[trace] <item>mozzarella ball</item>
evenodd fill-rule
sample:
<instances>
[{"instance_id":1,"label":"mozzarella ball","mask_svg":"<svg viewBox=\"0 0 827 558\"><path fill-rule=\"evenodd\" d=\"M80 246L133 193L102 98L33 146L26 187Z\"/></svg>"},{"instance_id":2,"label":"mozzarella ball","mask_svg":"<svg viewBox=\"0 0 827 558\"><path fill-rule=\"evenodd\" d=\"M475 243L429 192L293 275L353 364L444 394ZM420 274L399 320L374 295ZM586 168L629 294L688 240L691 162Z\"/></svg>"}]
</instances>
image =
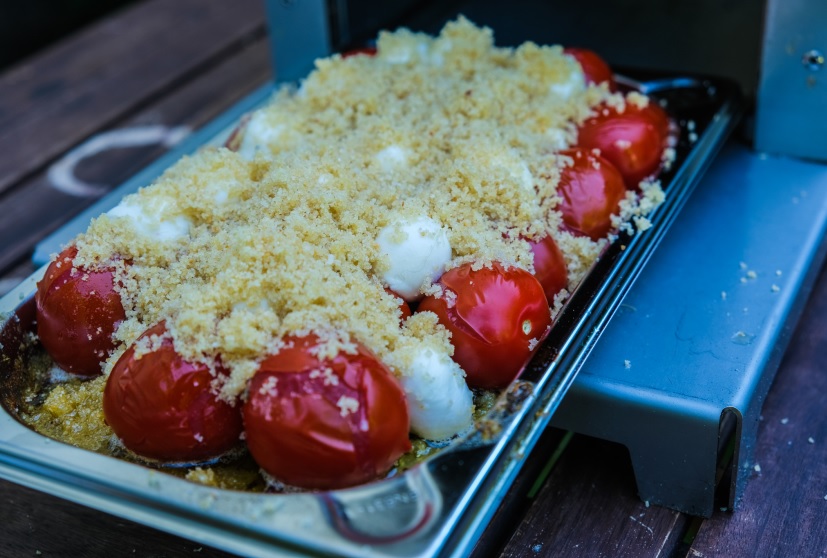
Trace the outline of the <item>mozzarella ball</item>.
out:
<instances>
[{"instance_id":1,"label":"mozzarella ball","mask_svg":"<svg viewBox=\"0 0 827 558\"><path fill-rule=\"evenodd\" d=\"M416 300L421 297L420 289L426 280L434 281L440 277L451 258L451 246L446 232L438 222L425 216L412 221L404 221L386 226L380 233L377 240L380 250L389 259L389 266L381 278L388 287L408 302Z\"/></svg>"},{"instance_id":2,"label":"mozzarella ball","mask_svg":"<svg viewBox=\"0 0 827 558\"><path fill-rule=\"evenodd\" d=\"M192 221L181 215L169 215L167 209L170 205L167 200L150 198L139 204L136 197L129 197L106 213L111 218L128 219L136 233L147 238L161 242L173 242L188 237Z\"/></svg>"},{"instance_id":3,"label":"mozzarella ball","mask_svg":"<svg viewBox=\"0 0 827 558\"><path fill-rule=\"evenodd\" d=\"M567 100L576 94L585 91L587 84L585 76L579 63L572 59L569 60L571 69L569 74L564 81L553 83L550 87L551 92L562 99Z\"/></svg>"},{"instance_id":4,"label":"mozzarella ball","mask_svg":"<svg viewBox=\"0 0 827 558\"><path fill-rule=\"evenodd\" d=\"M391 172L400 170L408 167L408 162L409 152L405 149L397 145L390 145L376 154L376 161L381 169L386 172Z\"/></svg>"},{"instance_id":5,"label":"mozzarella ball","mask_svg":"<svg viewBox=\"0 0 827 558\"><path fill-rule=\"evenodd\" d=\"M239 155L248 160L252 160L260 149L266 149L266 146L273 144L278 140L285 128L284 124L274 124L268 120L268 112L259 110L252 115L243 132L241 144L238 150Z\"/></svg>"},{"instance_id":6,"label":"mozzarella ball","mask_svg":"<svg viewBox=\"0 0 827 558\"><path fill-rule=\"evenodd\" d=\"M462 369L446 354L441 354L428 347L420 350L400 380L408 402L412 432L427 440L442 441L469 430L473 423L473 396L465 381Z\"/></svg>"}]
</instances>

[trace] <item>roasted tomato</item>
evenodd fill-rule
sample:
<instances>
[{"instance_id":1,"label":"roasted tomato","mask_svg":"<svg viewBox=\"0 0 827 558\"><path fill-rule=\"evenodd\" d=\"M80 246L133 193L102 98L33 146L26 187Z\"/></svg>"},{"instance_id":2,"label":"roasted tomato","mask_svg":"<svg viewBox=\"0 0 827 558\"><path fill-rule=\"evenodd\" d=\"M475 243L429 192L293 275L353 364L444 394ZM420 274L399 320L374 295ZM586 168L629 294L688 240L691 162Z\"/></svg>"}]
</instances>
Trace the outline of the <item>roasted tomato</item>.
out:
<instances>
[{"instance_id":1,"label":"roasted tomato","mask_svg":"<svg viewBox=\"0 0 827 558\"><path fill-rule=\"evenodd\" d=\"M74 266L73 261L77 254L77 248L72 246L65 249L48 268L42 280L38 283L36 295L37 317L37 333L44 347L58 366L71 373L88 376L101 374L101 364L114 348L113 333L119 322L126 318L119 293L115 289L115 280L111 270L88 270Z\"/></svg>"},{"instance_id":2,"label":"roasted tomato","mask_svg":"<svg viewBox=\"0 0 827 558\"><path fill-rule=\"evenodd\" d=\"M600 84L607 81L610 90L613 91L616 89L613 72L607 63L598 55L593 51L583 48L567 47L563 51L577 60L581 67L588 84Z\"/></svg>"},{"instance_id":3,"label":"roasted tomato","mask_svg":"<svg viewBox=\"0 0 827 558\"><path fill-rule=\"evenodd\" d=\"M385 287L384 291L398 299L399 303L400 317L400 322L403 322L412 315L412 311L409 304L399 295L390 289Z\"/></svg>"},{"instance_id":4,"label":"roasted tomato","mask_svg":"<svg viewBox=\"0 0 827 558\"><path fill-rule=\"evenodd\" d=\"M440 323L452 333L451 341L455 350L453 358L466 373L468 386L482 388L499 388L507 386L519 373L551 326L550 311L543 287L533 275L518 268L506 268L495 262L491 267L485 267L475 270L468 264L447 271L438 282L445 292L441 297L425 296L417 311L430 311L436 314Z\"/></svg>"},{"instance_id":5,"label":"roasted tomato","mask_svg":"<svg viewBox=\"0 0 827 558\"><path fill-rule=\"evenodd\" d=\"M562 252L550 234L537 241L528 241L534 257L534 275L543 287L547 299L550 305L557 294L567 286L568 276L567 266Z\"/></svg>"},{"instance_id":6,"label":"roasted tomato","mask_svg":"<svg viewBox=\"0 0 827 558\"><path fill-rule=\"evenodd\" d=\"M375 56L377 52L377 48L374 46L365 46L367 47L358 48L347 51L341 54L342 58L346 58L354 56L362 55L367 56Z\"/></svg>"},{"instance_id":7,"label":"roasted tomato","mask_svg":"<svg viewBox=\"0 0 827 558\"><path fill-rule=\"evenodd\" d=\"M210 460L224 454L239 444L242 427L240 408L219 399L211 386L215 378L206 364L189 362L179 355L162 322L147 330L121 357L112 369L104 390L103 409L106 421L128 449L141 456L170 463L196 463ZM136 347L144 344L150 351L136 357ZM218 373L225 373L218 365Z\"/></svg>"},{"instance_id":8,"label":"roasted tomato","mask_svg":"<svg viewBox=\"0 0 827 558\"><path fill-rule=\"evenodd\" d=\"M661 141L668 143L669 136L676 132L676 128L673 126L672 122L664 109L659 105L655 99L650 98L648 103L645 107L632 109L639 111L643 118L649 121L658 131L661 137Z\"/></svg>"},{"instance_id":9,"label":"roasted tomato","mask_svg":"<svg viewBox=\"0 0 827 558\"><path fill-rule=\"evenodd\" d=\"M247 444L254 459L263 470L287 485L310 489L331 489L351 486L373 480L388 472L398 458L410 449L408 408L404 393L390 371L365 348L357 343L354 354L342 352L331 359L320 359L313 351L320 343L315 335L286 339L286 346L277 353L264 359L249 385L248 398L242 410Z\"/></svg>"},{"instance_id":10,"label":"roasted tomato","mask_svg":"<svg viewBox=\"0 0 827 558\"><path fill-rule=\"evenodd\" d=\"M580 148L560 151L560 154L572 158L573 164L562 168L558 191L563 199L558 208L562 214L564 226L574 234L587 236L594 240L605 237L612 227L611 216L619 211L619 202L625 197L627 191L623 178L619 172L610 162L588 150Z\"/></svg>"},{"instance_id":11,"label":"roasted tomato","mask_svg":"<svg viewBox=\"0 0 827 558\"><path fill-rule=\"evenodd\" d=\"M620 172L629 188L637 188L641 180L656 174L662 163L662 157L667 144L669 129L669 120L662 109L652 101L644 108L627 101L624 112L620 113L613 107L599 107L596 116L588 119L579 127L577 146L589 149L599 149L601 156L611 162Z\"/></svg>"}]
</instances>

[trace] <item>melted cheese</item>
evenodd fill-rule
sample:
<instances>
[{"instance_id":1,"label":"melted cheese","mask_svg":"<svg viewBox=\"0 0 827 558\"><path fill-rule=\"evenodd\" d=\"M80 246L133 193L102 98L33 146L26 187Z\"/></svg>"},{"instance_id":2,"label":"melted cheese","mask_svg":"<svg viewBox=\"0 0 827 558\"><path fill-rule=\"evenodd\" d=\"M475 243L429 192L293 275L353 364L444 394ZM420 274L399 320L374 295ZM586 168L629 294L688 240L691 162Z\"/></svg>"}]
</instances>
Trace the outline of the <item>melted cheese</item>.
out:
<instances>
[{"instance_id":1,"label":"melted cheese","mask_svg":"<svg viewBox=\"0 0 827 558\"><path fill-rule=\"evenodd\" d=\"M381 253L388 258L389 267L381 276L382 280L392 290L409 302L421 298L421 287L439 278L451 259L451 248L446 231L441 225L432 219L422 217L412 221L397 222L382 229L377 240Z\"/></svg>"},{"instance_id":2,"label":"melted cheese","mask_svg":"<svg viewBox=\"0 0 827 558\"><path fill-rule=\"evenodd\" d=\"M438 441L446 440L469 429L472 425L473 406L473 397L464 380L464 374L460 367L447 355L426 348L417 352L410 365L400 380L408 400L412 431L423 438Z\"/></svg>"}]
</instances>

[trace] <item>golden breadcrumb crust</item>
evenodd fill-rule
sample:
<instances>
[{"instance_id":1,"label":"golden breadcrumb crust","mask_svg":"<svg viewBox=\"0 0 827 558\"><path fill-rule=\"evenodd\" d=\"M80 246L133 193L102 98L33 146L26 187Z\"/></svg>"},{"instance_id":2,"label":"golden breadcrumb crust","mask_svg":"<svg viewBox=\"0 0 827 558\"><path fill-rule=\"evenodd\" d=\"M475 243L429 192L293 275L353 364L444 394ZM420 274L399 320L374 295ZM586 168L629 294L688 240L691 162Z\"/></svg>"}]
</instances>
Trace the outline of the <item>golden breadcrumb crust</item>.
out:
<instances>
[{"instance_id":1,"label":"golden breadcrumb crust","mask_svg":"<svg viewBox=\"0 0 827 558\"><path fill-rule=\"evenodd\" d=\"M416 314L399 326L398 299L386 293L379 278L388 265L375 242L383 227L426 216L443 224L453 251L452 267L469 261L483 266L494 260L534 270L526 239L552 234L565 254L572 288L581 278L607 244L561 232L556 189L563 160L554 153L576 141L577 126L601 103L647 102L646 97L612 94L604 87L567 88L580 67L558 47L527 43L515 49L494 47L492 32L462 18L448 24L437 38L402 30L379 35L377 56L334 57L317 61L316 68L299 87L283 87L254 118L270 132L252 157L222 148L207 148L178 162L154 183L124 201L161 223L174 223L183 234L160 240L141 229L134 219L103 214L77 240L77 266L114 267L127 316L115 333L119 345L105 366L107 374L124 350L146 329L164 319L178 351L187 359L211 361L218 356L232 372L220 391L230 401L241 394L263 355L277 351L284 335L315 331L324 341L319 351L333 353L363 343L400 376L422 346L452 354L449 336L430 313ZM618 226L634 218L645 226L645 216L663 197L656 182L624 200ZM559 308L565 293L550 305Z\"/></svg>"}]
</instances>

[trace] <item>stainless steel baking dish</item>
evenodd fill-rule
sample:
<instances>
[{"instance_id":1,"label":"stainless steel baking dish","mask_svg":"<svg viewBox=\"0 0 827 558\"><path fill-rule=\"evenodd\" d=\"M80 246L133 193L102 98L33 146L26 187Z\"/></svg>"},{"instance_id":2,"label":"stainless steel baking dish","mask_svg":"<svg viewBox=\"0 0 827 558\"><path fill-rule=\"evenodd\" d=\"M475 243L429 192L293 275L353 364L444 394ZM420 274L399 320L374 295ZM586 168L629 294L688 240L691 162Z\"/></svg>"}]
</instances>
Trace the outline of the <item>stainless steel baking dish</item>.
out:
<instances>
[{"instance_id":1,"label":"stainless steel baking dish","mask_svg":"<svg viewBox=\"0 0 827 558\"><path fill-rule=\"evenodd\" d=\"M662 99L681 129L675 164L661 176L667 199L650 217L653 227L633 236L623 234L607 249L567 303L550 334L523 373L499 398L496 405L469 436L402 474L353 489L316 493L270 495L222 490L195 484L153 469L75 448L38 435L17 419L18 404L29 377L27 363L40 348L34 336L34 290L45 266L0 300L0 477L228 551L250 556L311 554L353 556L420 556L468 554L492 516L604 328L740 116L738 87L717 79L646 79L635 86Z\"/></svg>"}]
</instances>

